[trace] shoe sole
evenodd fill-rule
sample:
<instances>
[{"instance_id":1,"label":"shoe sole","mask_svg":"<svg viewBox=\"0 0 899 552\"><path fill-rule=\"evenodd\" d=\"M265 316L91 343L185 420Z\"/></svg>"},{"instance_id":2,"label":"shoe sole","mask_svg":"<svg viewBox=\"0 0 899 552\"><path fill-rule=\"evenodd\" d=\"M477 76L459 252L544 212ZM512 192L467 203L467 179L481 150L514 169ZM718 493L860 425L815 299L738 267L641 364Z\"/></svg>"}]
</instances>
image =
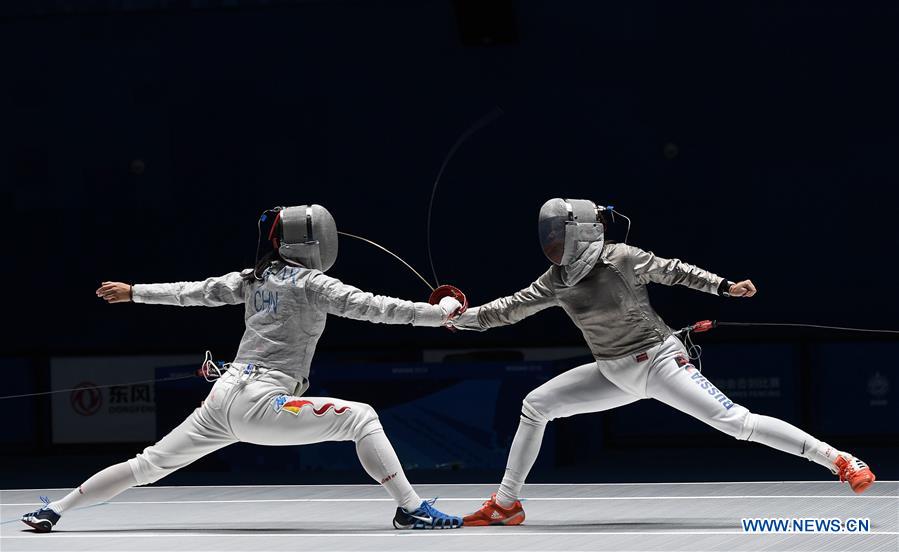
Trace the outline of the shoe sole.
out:
<instances>
[{"instance_id":1,"label":"shoe sole","mask_svg":"<svg viewBox=\"0 0 899 552\"><path fill-rule=\"evenodd\" d=\"M858 478L855 482L851 482L850 486L856 494L860 494L866 491L870 487L871 487L876 480L876 478L873 473L869 473L862 477Z\"/></svg>"},{"instance_id":2,"label":"shoe sole","mask_svg":"<svg viewBox=\"0 0 899 552\"><path fill-rule=\"evenodd\" d=\"M458 529L464 526L464 522L463 522L456 526L449 525L441 526L416 526L412 524L408 525L400 525L394 519L393 523L394 529L403 530L435 530L454 529Z\"/></svg>"},{"instance_id":3,"label":"shoe sole","mask_svg":"<svg viewBox=\"0 0 899 552\"><path fill-rule=\"evenodd\" d=\"M399 530L447 530L458 529L462 528L464 524L460 524L456 526L435 526L429 527L401 526L394 524L394 527Z\"/></svg>"},{"instance_id":4,"label":"shoe sole","mask_svg":"<svg viewBox=\"0 0 899 552\"><path fill-rule=\"evenodd\" d=\"M41 521L36 523L29 521L23 519L22 521L26 524L32 527L36 532L41 533L47 533L51 532L53 525L48 521Z\"/></svg>"}]
</instances>

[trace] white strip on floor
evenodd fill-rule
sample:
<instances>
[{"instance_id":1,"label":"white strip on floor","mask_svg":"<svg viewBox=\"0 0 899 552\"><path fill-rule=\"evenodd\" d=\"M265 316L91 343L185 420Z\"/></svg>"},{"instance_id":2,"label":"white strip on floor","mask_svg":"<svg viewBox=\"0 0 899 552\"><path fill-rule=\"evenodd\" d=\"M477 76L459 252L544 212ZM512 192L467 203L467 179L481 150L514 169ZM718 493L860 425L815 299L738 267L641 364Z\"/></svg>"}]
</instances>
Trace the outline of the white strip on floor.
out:
<instances>
[{"instance_id":1,"label":"white strip on floor","mask_svg":"<svg viewBox=\"0 0 899 552\"><path fill-rule=\"evenodd\" d=\"M846 485L833 482L782 482L530 485L525 488L527 520L521 527L473 527L450 531L395 531L390 524L395 506L377 485L335 486L144 487L129 490L107 504L67 512L53 534L35 534L16 518L39 504L38 494L61 497L68 489L0 490L0 547L4 552L42 550L266 550L273 549L332 550L457 550L471 552L486 550L603 550L656 551L699 550L736 552L754 550L855 550L896 552L899 548L899 482L877 482L865 495L853 495ZM858 534L749 534L741 531L740 519L753 517L776 518L868 518L872 531ZM417 485L420 495L439 498L437 507L459 515L474 510L496 487L492 485Z\"/></svg>"}]
</instances>

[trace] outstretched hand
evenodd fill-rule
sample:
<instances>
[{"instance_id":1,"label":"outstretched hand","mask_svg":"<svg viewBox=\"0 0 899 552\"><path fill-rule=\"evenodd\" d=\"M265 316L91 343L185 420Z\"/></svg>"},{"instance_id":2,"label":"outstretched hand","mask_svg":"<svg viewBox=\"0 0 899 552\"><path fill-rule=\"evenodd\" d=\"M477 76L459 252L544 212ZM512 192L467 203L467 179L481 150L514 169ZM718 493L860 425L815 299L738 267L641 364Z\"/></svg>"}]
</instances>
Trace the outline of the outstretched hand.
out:
<instances>
[{"instance_id":1,"label":"outstretched hand","mask_svg":"<svg viewBox=\"0 0 899 552\"><path fill-rule=\"evenodd\" d=\"M427 301L431 304L435 304L439 305L443 312L443 325L452 331L456 331L450 322L468 309L468 302L464 293L459 289L451 285L445 284L435 288Z\"/></svg>"},{"instance_id":2,"label":"outstretched hand","mask_svg":"<svg viewBox=\"0 0 899 552\"><path fill-rule=\"evenodd\" d=\"M462 310L462 304L455 297L447 296L441 299L438 304L442 310L444 315L444 322L448 323L459 315Z\"/></svg>"},{"instance_id":3,"label":"outstretched hand","mask_svg":"<svg viewBox=\"0 0 899 552\"><path fill-rule=\"evenodd\" d=\"M729 295L733 297L752 297L758 292L751 280L744 280L731 285L728 291Z\"/></svg>"},{"instance_id":4,"label":"outstretched hand","mask_svg":"<svg viewBox=\"0 0 899 552\"><path fill-rule=\"evenodd\" d=\"M101 287L96 290L96 295L110 303L130 302L132 300L131 285L126 283L118 282L109 282L107 281L102 283Z\"/></svg>"}]
</instances>

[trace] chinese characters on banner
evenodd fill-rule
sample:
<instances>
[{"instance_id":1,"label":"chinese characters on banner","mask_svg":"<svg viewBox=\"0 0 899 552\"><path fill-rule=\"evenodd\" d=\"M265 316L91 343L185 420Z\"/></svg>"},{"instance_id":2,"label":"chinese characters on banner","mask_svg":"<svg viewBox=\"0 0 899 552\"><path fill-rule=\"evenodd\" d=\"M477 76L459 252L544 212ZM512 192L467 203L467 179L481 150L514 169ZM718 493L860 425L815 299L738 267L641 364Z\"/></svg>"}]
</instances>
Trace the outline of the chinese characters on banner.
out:
<instances>
[{"instance_id":1,"label":"chinese characters on banner","mask_svg":"<svg viewBox=\"0 0 899 552\"><path fill-rule=\"evenodd\" d=\"M155 386L150 380L157 378L158 369L174 366L198 365L201 359L196 356L161 356L157 357L88 357L56 358L51 360L51 386L52 390L69 389L73 391L54 394L52 401L52 434L54 443L148 442L156 439L156 400Z\"/></svg>"}]
</instances>

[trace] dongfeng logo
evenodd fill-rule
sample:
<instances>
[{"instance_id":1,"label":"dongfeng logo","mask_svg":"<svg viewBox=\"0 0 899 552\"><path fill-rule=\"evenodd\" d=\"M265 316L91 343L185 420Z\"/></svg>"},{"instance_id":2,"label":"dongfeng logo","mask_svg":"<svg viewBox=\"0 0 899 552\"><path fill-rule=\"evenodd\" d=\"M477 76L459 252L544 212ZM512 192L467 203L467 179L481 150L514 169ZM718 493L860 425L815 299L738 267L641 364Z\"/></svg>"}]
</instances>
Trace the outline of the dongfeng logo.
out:
<instances>
[{"instance_id":1,"label":"dongfeng logo","mask_svg":"<svg viewBox=\"0 0 899 552\"><path fill-rule=\"evenodd\" d=\"M70 402L72 407L75 412L83 416L90 416L98 412L102 405L103 399L102 394L97 388L95 384L88 382L83 382L75 387L70 396Z\"/></svg>"}]
</instances>

